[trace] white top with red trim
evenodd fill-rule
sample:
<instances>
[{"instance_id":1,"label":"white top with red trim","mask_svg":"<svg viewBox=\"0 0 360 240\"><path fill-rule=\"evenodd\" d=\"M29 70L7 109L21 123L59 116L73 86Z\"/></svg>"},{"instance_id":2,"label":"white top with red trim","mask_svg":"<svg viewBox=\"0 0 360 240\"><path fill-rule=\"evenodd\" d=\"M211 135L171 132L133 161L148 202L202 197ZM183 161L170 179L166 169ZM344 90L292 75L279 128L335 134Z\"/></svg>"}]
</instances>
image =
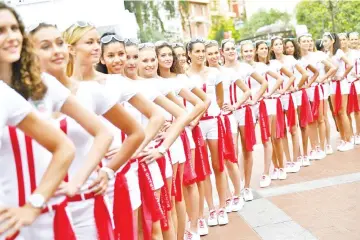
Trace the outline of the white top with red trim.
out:
<instances>
[{"instance_id":1,"label":"white top with red trim","mask_svg":"<svg viewBox=\"0 0 360 240\"><path fill-rule=\"evenodd\" d=\"M324 55L318 54L314 52L310 52L305 56L304 56L299 60L299 64L306 70L309 77L308 79L310 79L313 77L314 73L309 69L309 65L313 66L314 67L319 71L319 76L320 74L321 69L324 69L324 65L322 62L325 58L324 59ZM318 84L315 82L310 86L315 86Z\"/></svg>"},{"instance_id":2,"label":"white top with red trim","mask_svg":"<svg viewBox=\"0 0 360 240\"><path fill-rule=\"evenodd\" d=\"M261 84L256 80L253 77L249 76L246 82L248 86L251 91L251 99L255 96L260 89L261 88ZM254 69L256 73L260 74L261 76L266 77L268 70L269 72L269 67L265 64L261 62L255 62L253 66Z\"/></svg>"},{"instance_id":3,"label":"white top with red trim","mask_svg":"<svg viewBox=\"0 0 360 240\"><path fill-rule=\"evenodd\" d=\"M352 82L359 78L357 77L360 73L360 50L350 49L347 55L347 56L349 59L350 63L354 64L353 65L353 67L351 71L348 75L347 78L349 82Z\"/></svg>"},{"instance_id":4,"label":"white top with red trim","mask_svg":"<svg viewBox=\"0 0 360 240\"><path fill-rule=\"evenodd\" d=\"M48 166L51 159L51 153L41 146L36 142L25 136L23 132L14 128L6 128L3 131L3 135L1 138L2 145L0 149L0 166L0 185L4 194L0 201L9 206L16 206L25 204L27 199L36 188ZM70 91L66 88L53 77L44 73L42 79L47 87L47 91L43 99L38 101L28 100L33 107L33 110L41 117L49 120L53 122L52 117L52 112L59 112L66 100L70 95ZM49 204L57 203L65 197L55 198L49 200Z\"/></svg>"},{"instance_id":5,"label":"white top with red trim","mask_svg":"<svg viewBox=\"0 0 360 240\"><path fill-rule=\"evenodd\" d=\"M0 80L0 136L1 136L5 126L16 126L31 112L32 108L30 104L21 96L18 94L4 82ZM1 146L1 140L0 142L0 148Z\"/></svg>"},{"instance_id":6,"label":"white top with red trim","mask_svg":"<svg viewBox=\"0 0 360 240\"><path fill-rule=\"evenodd\" d=\"M220 83L222 82L222 76L219 70L215 68L210 68L210 66L207 70L207 73L205 77L207 79L204 79L199 75L198 74L190 76L190 81L194 82L195 86L201 89L203 89L211 101L211 103L207 111L208 112L205 112L204 116L218 116L220 113L220 109L217 103L216 92L216 86Z\"/></svg>"},{"instance_id":7,"label":"white top with red trim","mask_svg":"<svg viewBox=\"0 0 360 240\"><path fill-rule=\"evenodd\" d=\"M222 78L224 94L224 103L226 103L231 104L230 89L232 84L234 84L233 82L234 74L235 76L235 71L231 68L224 67L220 67L220 70Z\"/></svg>"},{"instance_id":8,"label":"white top with red trim","mask_svg":"<svg viewBox=\"0 0 360 240\"><path fill-rule=\"evenodd\" d=\"M58 119L60 125L65 123L63 122L66 121L67 136L71 139L74 144L76 149L75 153L75 157L68 171L68 176L70 181L78 172L83 166L86 162L88 153L93 143L94 138L79 124L73 119L67 116L63 116ZM105 88L97 82L93 81L87 81L85 82L80 82L77 90L75 94L76 98L81 105L89 111L94 113L100 116L104 114L108 111L117 103L114 98L110 98L108 94L105 92ZM98 174L94 171L87 180L82 188L84 192L88 192L88 186L94 181Z\"/></svg>"},{"instance_id":9,"label":"white top with red trim","mask_svg":"<svg viewBox=\"0 0 360 240\"><path fill-rule=\"evenodd\" d=\"M340 49L338 49L335 55L331 56L331 59L333 63L338 69L335 75L334 74L334 78L339 78L339 79L344 75L345 71L345 63L342 59L345 55L345 53Z\"/></svg>"},{"instance_id":10,"label":"white top with red trim","mask_svg":"<svg viewBox=\"0 0 360 240\"><path fill-rule=\"evenodd\" d=\"M290 72L295 74L296 70L296 66L298 63L298 62L293 56L285 55L284 62L282 63L281 61L277 60L270 60L270 66L275 69L279 69L279 72L278 73L282 76L284 81L283 82L282 87L283 87L287 86L289 79L289 77L282 73L281 68L284 67ZM279 63L281 67L279 68ZM297 81L296 79L295 82Z\"/></svg>"}]
</instances>

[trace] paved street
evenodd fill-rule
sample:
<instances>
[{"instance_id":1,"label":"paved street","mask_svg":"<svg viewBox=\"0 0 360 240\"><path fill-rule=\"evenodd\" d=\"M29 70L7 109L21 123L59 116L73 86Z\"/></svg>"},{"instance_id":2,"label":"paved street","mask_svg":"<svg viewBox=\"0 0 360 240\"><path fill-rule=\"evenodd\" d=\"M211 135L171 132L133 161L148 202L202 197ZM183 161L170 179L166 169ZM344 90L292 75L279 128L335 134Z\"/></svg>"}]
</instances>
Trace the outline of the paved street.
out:
<instances>
[{"instance_id":1,"label":"paved street","mask_svg":"<svg viewBox=\"0 0 360 240\"><path fill-rule=\"evenodd\" d=\"M310 167L302 168L300 172L295 174L288 174L288 179L284 181L277 180L272 182L271 187L264 189L260 189L259 180L263 170L263 159L262 148L259 144L254 153L254 163L252 184L255 200L246 204L240 212L229 214L230 224L226 226L210 228L210 234L202 240L216 240L220 239L233 240L254 240L258 239L271 240L288 240L297 239L311 240L315 239L328 240L355 240L360 239L360 209L357 205L360 198L360 147L345 153L336 152L323 160L312 162ZM338 135L333 126L332 137L332 147L336 150Z\"/></svg>"}]
</instances>

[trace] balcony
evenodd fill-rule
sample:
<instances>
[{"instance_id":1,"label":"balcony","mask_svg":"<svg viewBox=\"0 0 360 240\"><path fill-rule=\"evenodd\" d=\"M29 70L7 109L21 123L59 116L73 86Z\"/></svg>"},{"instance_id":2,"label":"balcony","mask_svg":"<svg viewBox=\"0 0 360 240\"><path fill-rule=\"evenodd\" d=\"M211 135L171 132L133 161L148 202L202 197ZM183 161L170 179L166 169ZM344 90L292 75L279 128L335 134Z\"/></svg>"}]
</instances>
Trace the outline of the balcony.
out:
<instances>
[{"instance_id":1,"label":"balcony","mask_svg":"<svg viewBox=\"0 0 360 240\"><path fill-rule=\"evenodd\" d=\"M196 3L209 4L210 2L210 0L189 0L190 3Z\"/></svg>"},{"instance_id":2,"label":"balcony","mask_svg":"<svg viewBox=\"0 0 360 240\"><path fill-rule=\"evenodd\" d=\"M199 23L210 24L210 21L206 18L203 16L194 16L190 17L190 23Z\"/></svg>"}]
</instances>

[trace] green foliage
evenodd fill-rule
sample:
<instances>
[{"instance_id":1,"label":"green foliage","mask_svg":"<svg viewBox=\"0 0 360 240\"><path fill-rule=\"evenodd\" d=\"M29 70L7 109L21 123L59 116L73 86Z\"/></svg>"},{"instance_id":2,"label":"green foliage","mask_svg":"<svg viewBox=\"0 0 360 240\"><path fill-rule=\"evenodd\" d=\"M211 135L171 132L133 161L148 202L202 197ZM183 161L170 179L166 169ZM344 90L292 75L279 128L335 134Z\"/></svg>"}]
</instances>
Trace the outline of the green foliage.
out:
<instances>
[{"instance_id":1,"label":"green foliage","mask_svg":"<svg viewBox=\"0 0 360 240\"><path fill-rule=\"evenodd\" d=\"M245 38L253 36L259 28L268 25L275 23L278 21L280 21L288 25L291 19L291 15L286 12L282 12L278 10L274 9L270 9L269 11L263 10L261 10L254 14L246 21L245 22L243 27L239 29L239 34L241 38Z\"/></svg>"},{"instance_id":2,"label":"green foliage","mask_svg":"<svg viewBox=\"0 0 360 240\"><path fill-rule=\"evenodd\" d=\"M223 16L213 16L212 19L212 23L208 38L210 39L217 40L219 43L224 37L224 32L232 32L232 37L236 40L238 40L240 36L238 32L236 31L234 26L234 22L232 18L226 18Z\"/></svg>"},{"instance_id":3,"label":"green foliage","mask_svg":"<svg viewBox=\"0 0 360 240\"><path fill-rule=\"evenodd\" d=\"M323 32L336 30L334 31L339 32L347 32L356 30L359 31L360 29L360 1L334 0L302 0L296 7L296 17L298 24L302 24L307 25L309 31L314 37L319 38L322 36Z\"/></svg>"},{"instance_id":4,"label":"green foliage","mask_svg":"<svg viewBox=\"0 0 360 240\"><path fill-rule=\"evenodd\" d=\"M131 0L129 1L128 0L124 1L125 10L126 9L135 14L136 19L140 30L139 33L140 40L143 42L156 41L164 38L165 31L163 21L165 21L164 16L159 15L166 15L170 17L175 16L175 7L174 1L169 1L159 0L155 1L151 0ZM159 9L164 10L159 14Z\"/></svg>"}]
</instances>

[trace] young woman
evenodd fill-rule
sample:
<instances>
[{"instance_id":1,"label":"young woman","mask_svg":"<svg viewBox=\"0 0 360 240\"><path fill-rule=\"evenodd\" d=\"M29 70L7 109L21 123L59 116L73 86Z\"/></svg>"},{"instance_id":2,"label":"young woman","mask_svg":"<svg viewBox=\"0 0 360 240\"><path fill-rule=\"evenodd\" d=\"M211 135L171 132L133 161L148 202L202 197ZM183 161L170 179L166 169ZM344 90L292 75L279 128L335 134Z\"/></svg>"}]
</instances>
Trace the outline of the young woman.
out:
<instances>
[{"instance_id":1,"label":"young woman","mask_svg":"<svg viewBox=\"0 0 360 240\"><path fill-rule=\"evenodd\" d=\"M166 130L166 134L161 145L158 143L153 143L157 148L149 152L149 156L143 158L148 161L153 161L162 157L178 137L180 132L182 132L184 127L190 123L191 119L186 115L185 111L169 100L164 96L169 96L173 100L171 90L164 86L154 78L157 74L157 60L155 50L155 46L152 44L143 44L138 47L136 43L129 41L126 46L127 60L125 67L125 73L134 83L138 89L146 89L147 94L152 96L156 95L155 98L148 96L157 104L163 107L168 112L163 112L168 120L172 121L170 128L168 125L162 130ZM168 221L169 221L166 227L162 221L162 226L164 238L170 238L175 237L175 234L170 213L171 207L171 203L170 205L164 206ZM162 194L163 202L165 195L165 193L171 190L172 177L171 168L168 164L170 160L166 159L167 166L161 166L164 180L167 183L162 190ZM153 236L157 236L161 235L160 224L155 223L153 226ZM163 86L159 91L153 86ZM172 119L171 115L175 117L175 122ZM154 189L159 190L161 186ZM162 163L158 160L161 165L165 165ZM140 76L137 75L138 70Z\"/></svg>"},{"instance_id":2,"label":"young woman","mask_svg":"<svg viewBox=\"0 0 360 240\"><path fill-rule=\"evenodd\" d=\"M350 90L348 98L348 102L347 113L349 118L352 136L351 142L357 144L355 145L360 145L360 112L358 95L360 88L360 83L358 77L360 52L357 50L349 48L349 43L348 38L346 33L340 33L338 34L340 42L341 49L345 54L349 60L354 66L347 78L349 82L350 86ZM353 130L352 123L352 113L354 113L354 118L356 125L356 131Z\"/></svg>"},{"instance_id":3,"label":"young woman","mask_svg":"<svg viewBox=\"0 0 360 240\"><path fill-rule=\"evenodd\" d=\"M340 144L338 147L338 151L347 151L353 149L354 147L353 143L351 143L351 129L349 120L346 113L347 107L348 95L350 91L350 85L346 79L348 75L353 67L349 60L346 56L344 52L340 49L340 41L338 35L333 33L325 33L323 36L323 44L330 58L334 65L338 68L335 74L332 78L330 92L331 102L333 106L333 110L339 130L341 138Z\"/></svg>"},{"instance_id":4,"label":"young woman","mask_svg":"<svg viewBox=\"0 0 360 240\"><path fill-rule=\"evenodd\" d=\"M174 43L172 46L178 59L180 65L183 73L185 73L187 71L188 67L187 61L186 50L184 44L180 43Z\"/></svg>"},{"instance_id":5,"label":"young woman","mask_svg":"<svg viewBox=\"0 0 360 240\"><path fill-rule=\"evenodd\" d=\"M237 127L238 127L241 139L242 147L244 176L245 180L243 192L244 201L253 201L253 195L250 186L253 162L252 152L253 150L253 146L256 142L254 129L254 121L251 106L255 104L259 100L260 96L258 96L250 100L251 92L246 82L249 77L262 81L262 76L255 72L254 68L248 64L244 63L238 63L236 58L235 41L228 39L221 42L221 49L225 62L224 67L231 69L233 73L232 77L232 81L229 87L230 103L226 108L224 106L224 111L232 111L235 117ZM239 87L241 91L237 91ZM236 149L238 149L238 145L236 145ZM237 135L236 139L238 139Z\"/></svg>"},{"instance_id":6,"label":"young woman","mask_svg":"<svg viewBox=\"0 0 360 240\"><path fill-rule=\"evenodd\" d=\"M3 198L8 192L9 186L6 184L2 185L0 203L1 201L0 214L1 222L0 239L6 239L14 237L20 232L19 238L23 237L24 239L32 237L31 232L28 233L23 227L31 225L42 213L42 208L54 193L66 174L68 168L74 155L74 149L73 145L60 130L55 128L45 121L38 117L36 113L32 110L32 106L21 96L19 95L5 83L0 80L0 136L2 136L3 132L8 131L7 126L16 127L30 137L34 139L45 148L52 153L52 159L40 183L24 205L18 207L10 202L6 202ZM13 171L3 157L0 164L5 171L1 173L3 177L8 174L16 175L17 171ZM69 230L67 226L63 226L65 231ZM6 146L1 146L2 139L0 139L0 148ZM0 17L2 14L0 9ZM14 199L7 199L12 201Z\"/></svg>"},{"instance_id":7,"label":"young woman","mask_svg":"<svg viewBox=\"0 0 360 240\"><path fill-rule=\"evenodd\" d=\"M71 95L69 90L65 88L55 79L47 74L40 74L40 69L37 64L37 58L33 53L29 40L24 33L24 27L15 11L5 5L1 4L0 9L1 14L0 19L4 32L1 45L4 46L4 51L1 55L1 79L11 86L34 106L42 118L51 120L54 112L61 112L70 116L78 122L84 122L88 119L95 119L91 124L96 130L92 134L103 136L103 140L111 139L111 135L99 125L97 118L90 113ZM35 190L42 178L46 176L47 181L51 181L44 171L48 168L51 158L49 152L40 146L28 136L25 136L15 128L9 128L8 132L2 136L1 156L6 159L9 165L5 170L14 169L16 175L1 174L8 179L1 180L9 184L2 187L6 193L4 202L14 206L23 206L30 193ZM47 207L42 210L43 214L28 230L29 239L73 239L74 235L67 219L65 209L67 202L64 195L58 194L49 200ZM77 193L79 189L78 184L82 184L87 178L86 174L82 174L76 185L65 184L62 186L69 186L72 193ZM40 209L44 206L44 197L37 195L35 201ZM98 193L103 182L99 181L93 190ZM61 179L53 179L54 183ZM61 130L66 131L65 126ZM54 174L50 177L58 176Z\"/></svg>"},{"instance_id":8,"label":"young woman","mask_svg":"<svg viewBox=\"0 0 360 240\"><path fill-rule=\"evenodd\" d=\"M326 136L325 152L328 156L329 155L333 154L333 150L331 144L330 132L331 128L329 121L328 113L329 105L330 87L330 83L329 81L331 76L323 82L321 86L321 90L322 90L324 96L323 107L323 113L325 125L325 138ZM310 38L309 47L308 51L317 54L319 59L326 59L326 62L331 63L328 56L322 51L318 50L317 51L318 40L316 41L316 45L312 38L311 36ZM320 77L325 75L327 71L331 68L327 69L323 68L320 63L320 69L319 73ZM335 72L335 70L332 74L332 76Z\"/></svg>"},{"instance_id":9,"label":"young woman","mask_svg":"<svg viewBox=\"0 0 360 240\"><path fill-rule=\"evenodd\" d=\"M284 137L283 146L285 151L285 155L288 160L287 167L291 169L299 168L295 165L309 166L309 160L307 156L307 137L308 139L307 130L307 121L303 122L299 121L303 140L303 152L304 156L300 156L300 147L299 143L297 119L295 110L299 105L302 106L302 97L307 98L305 90L300 91L294 94L292 92L302 87L308 78L306 71L296 60L293 56L284 55L283 38L275 36L271 39L270 54L270 64L281 71L279 73L285 78L283 84L287 90L281 99L285 113L287 116L288 127L292 137L293 153L293 158L290 157L288 138ZM273 171L272 179L286 179L286 174L282 173L286 170L282 169ZM300 80L295 83L295 79L294 75L295 71L299 72L301 77ZM298 115L300 120L300 114L306 114L301 112L306 112L300 107ZM304 104L306 107L310 108L309 104ZM275 66L280 64L280 66Z\"/></svg>"},{"instance_id":10,"label":"young woman","mask_svg":"<svg viewBox=\"0 0 360 240\"><path fill-rule=\"evenodd\" d=\"M355 50L359 50L360 44L359 37L359 33L357 32L350 32L349 35L349 40L350 48Z\"/></svg>"},{"instance_id":11,"label":"young woman","mask_svg":"<svg viewBox=\"0 0 360 240\"><path fill-rule=\"evenodd\" d=\"M93 134L97 130L86 122L99 122L99 119L87 118L87 121L78 121L79 124L75 123L73 119L60 116L56 116L59 122L65 124L68 134L75 144L77 149L74 163L70 169L69 174L69 186L67 186L60 192L65 192L69 196L70 208L74 221L75 231L78 238L86 238L90 239L105 238L109 235L103 235L101 223L98 220L102 211L107 211L107 208L101 208L99 202L103 201L100 197L96 195L105 193L108 181L114 177L114 169L110 169L111 164L104 168L97 177L94 170L100 162L110 146L111 140L109 141L99 134L95 135L93 140L87 133ZM133 124L133 119L124 110L122 106L116 105L116 101L107 97L105 90L96 81L85 81L81 82L73 78L69 78L66 74L66 69L69 59L68 49L63 40L60 32L54 26L42 24L31 32L33 38L43 71L51 74L57 78L61 83L72 91L82 105L98 115L102 115L117 126L125 131L132 136L127 144L132 146L131 152L121 149L122 154L114 157L115 165L122 165L135 151L142 140L142 133L140 127ZM78 47L82 47L82 52L76 54L76 58L72 55L71 61L76 64L76 62L82 55L86 55L86 50L89 51L100 47L93 44L88 50L80 43L84 42L88 42L91 37L93 27L84 27L77 29L73 26L71 38L77 39ZM81 186L80 195L74 191L74 186ZM93 54L91 61L98 61L99 55ZM94 194L87 190L89 186L96 189ZM87 61L81 61L84 66ZM84 164L84 158L89 159ZM106 219L100 219L102 222ZM77 50L71 48L72 51Z\"/></svg>"},{"instance_id":12,"label":"young woman","mask_svg":"<svg viewBox=\"0 0 360 240\"><path fill-rule=\"evenodd\" d=\"M223 104L223 86L220 77L220 72L216 69L204 66L205 54L205 42L201 39L192 39L187 45L187 52L189 67L187 74L197 87L203 89L203 90L211 100L211 104L200 120L199 125L204 138L210 151L213 170L215 176L217 189L220 203L218 212L216 210L212 200L211 192L212 188L209 176L206 177L205 182L205 194L209 207L210 212L208 220L208 226L225 225L229 222L225 208L226 206L226 176L224 170L224 161L222 153L223 139L224 130L222 125L222 121L220 115L220 110ZM200 204L200 227L206 228L206 224L203 220L203 208Z\"/></svg>"},{"instance_id":13,"label":"young woman","mask_svg":"<svg viewBox=\"0 0 360 240\"><path fill-rule=\"evenodd\" d=\"M193 126L197 125L198 121L198 116L205 111L205 106L201 99L191 92L192 91L198 93L200 89L191 84L185 75L180 75L182 67L180 65L173 49L167 42L162 41L155 43L156 47L155 49L158 59L159 66L158 67L158 75L166 80L166 84L172 85L179 100L177 103L180 107L186 109L186 101L193 105L193 106L190 112L193 117ZM192 161L186 157L187 152L190 153L190 149L185 149L186 136L182 136L182 145L175 145L176 141L170 150L172 158L179 158L179 165L177 171L175 167L173 172L177 173L175 182L180 184L176 184L176 209L173 207L173 215L175 228L177 231L177 237L179 240L184 238L186 221L186 215L185 202L183 201L182 190L184 171L184 164L192 164L189 162L185 163L185 161ZM198 236L197 231L197 224L196 226L186 234L187 239L194 239ZM199 192L191 191L189 197L195 200L199 198L198 193ZM195 179L186 178L185 181L190 182L195 186ZM186 134L191 132L189 130L182 133L188 135ZM175 196L173 199L173 204L175 204ZM194 222L197 223L198 216L197 217ZM179 146L183 151L178 150ZM201 96L205 99L207 96Z\"/></svg>"},{"instance_id":14,"label":"young woman","mask_svg":"<svg viewBox=\"0 0 360 240\"><path fill-rule=\"evenodd\" d=\"M225 128L225 142L228 147L227 152L230 152L231 154L224 155L227 172L234 187L234 193L232 194L228 191L226 203L226 209L228 213L233 211L236 212L242 208L244 204L243 198L241 196L240 175L240 171L238 163L238 160L235 149L238 133L237 135L238 130L235 118L232 111L229 111L229 108L232 108L230 100L230 93L229 89L231 85L232 81L233 73L230 69L223 67L219 65L220 56L219 45L215 40L205 42L206 50L206 62L209 67L217 68L220 72L223 77L224 101L222 112Z\"/></svg>"},{"instance_id":15,"label":"young woman","mask_svg":"<svg viewBox=\"0 0 360 240\"><path fill-rule=\"evenodd\" d=\"M298 59L299 57L299 46L296 40L292 39L285 39L284 42L285 50L285 54L287 55L294 56L295 59Z\"/></svg>"}]
</instances>

